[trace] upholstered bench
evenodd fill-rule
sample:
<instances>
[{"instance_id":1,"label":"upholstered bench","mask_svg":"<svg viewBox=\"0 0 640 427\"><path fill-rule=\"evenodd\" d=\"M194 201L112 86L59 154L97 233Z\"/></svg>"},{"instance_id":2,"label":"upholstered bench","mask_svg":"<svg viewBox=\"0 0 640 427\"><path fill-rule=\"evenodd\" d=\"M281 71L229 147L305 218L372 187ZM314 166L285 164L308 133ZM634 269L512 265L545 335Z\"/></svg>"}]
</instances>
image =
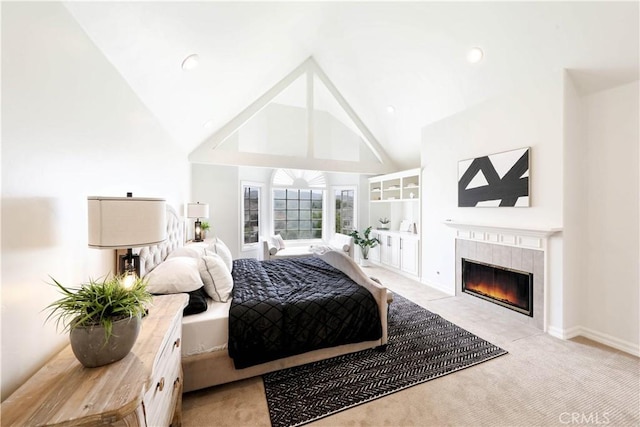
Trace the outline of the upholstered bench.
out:
<instances>
[{"instance_id":1,"label":"upholstered bench","mask_svg":"<svg viewBox=\"0 0 640 427\"><path fill-rule=\"evenodd\" d=\"M332 250L340 251L353 258L354 256L354 249L353 238L349 236L340 233L336 233L327 243L323 243L306 246L296 246L288 245L283 247L284 243L281 238L274 236L262 239L262 254L263 260L290 258L311 256L315 251Z\"/></svg>"}]
</instances>

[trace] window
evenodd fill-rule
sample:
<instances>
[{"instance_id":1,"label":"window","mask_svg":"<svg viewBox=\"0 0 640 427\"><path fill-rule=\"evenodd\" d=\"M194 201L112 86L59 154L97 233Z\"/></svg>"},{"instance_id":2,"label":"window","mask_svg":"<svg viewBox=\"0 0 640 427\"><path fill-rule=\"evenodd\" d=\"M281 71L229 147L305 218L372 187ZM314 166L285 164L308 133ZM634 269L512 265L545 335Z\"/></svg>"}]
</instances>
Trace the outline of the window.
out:
<instances>
[{"instance_id":1,"label":"window","mask_svg":"<svg viewBox=\"0 0 640 427\"><path fill-rule=\"evenodd\" d=\"M324 191L316 189L273 189L274 232L281 235L285 240L316 239L322 239L323 215L323 199Z\"/></svg>"},{"instance_id":2,"label":"window","mask_svg":"<svg viewBox=\"0 0 640 427\"><path fill-rule=\"evenodd\" d=\"M354 206L355 198L355 189L337 189L334 191L335 201L335 232L337 233L348 234L355 229L355 210Z\"/></svg>"},{"instance_id":3,"label":"window","mask_svg":"<svg viewBox=\"0 0 640 427\"><path fill-rule=\"evenodd\" d=\"M242 239L243 245L249 245L258 243L260 232L260 202L261 190L260 186L244 184L242 186L243 195L242 200L243 207L242 211L243 215L243 235Z\"/></svg>"},{"instance_id":4,"label":"window","mask_svg":"<svg viewBox=\"0 0 640 427\"><path fill-rule=\"evenodd\" d=\"M326 183L326 177L324 172L311 170L285 169L279 169L274 171L272 179L273 189L273 229L275 234L280 234L286 240L323 239L324 202Z\"/></svg>"}]
</instances>

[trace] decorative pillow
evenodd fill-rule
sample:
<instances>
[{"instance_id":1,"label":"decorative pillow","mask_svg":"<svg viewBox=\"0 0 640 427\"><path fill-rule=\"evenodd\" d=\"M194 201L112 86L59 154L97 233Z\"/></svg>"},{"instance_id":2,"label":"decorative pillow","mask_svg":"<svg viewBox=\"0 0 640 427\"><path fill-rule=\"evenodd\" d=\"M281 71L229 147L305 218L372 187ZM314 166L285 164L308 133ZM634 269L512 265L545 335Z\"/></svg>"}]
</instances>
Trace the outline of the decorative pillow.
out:
<instances>
[{"instance_id":1,"label":"decorative pillow","mask_svg":"<svg viewBox=\"0 0 640 427\"><path fill-rule=\"evenodd\" d=\"M188 293L189 297L188 305L184 308L183 313L184 316L195 314L203 312L207 310L207 295L203 287L196 290L192 291Z\"/></svg>"},{"instance_id":2,"label":"decorative pillow","mask_svg":"<svg viewBox=\"0 0 640 427\"><path fill-rule=\"evenodd\" d=\"M205 255L205 247L199 246L185 246L176 249L168 255L167 259L178 257L189 257L199 259Z\"/></svg>"},{"instance_id":3,"label":"decorative pillow","mask_svg":"<svg viewBox=\"0 0 640 427\"><path fill-rule=\"evenodd\" d=\"M271 242L266 242L268 243L269 253L272 256L277 254L278 250Z\"/></svg>"},{"instance_id":4,"label":"decorative pillow","mask_svg":"<svg viewBox=\"0 0 640 427\"><path fill-rule=\"evenodd\" d=\"M216 302L227 302L231 296L231 292L233 288L233 279L222 258L217 255L207 255L200 259L199 269L206 293Z\"/></svg>"},{"instance_id":5,"label":"decorative pillow","mask_svg":"<svg viewBox=\"0 0 640 427\"><path fill-rule=\"evenodd\" d=\"M327 252L332 250L332 247L331 247L327 245L311 245L309 249L311 253L323 254Z\"/></svg>"},{"instance_id":6,"label":"decorative pillow","mask_svg":"<svg viewBox=\"0 0 640 427\"><path fill-rule=\"evenodd\" d=\"M345 238L341 238L342 235L336 235L329 241L329 245L337 249L340 248L345 252L349 252L351 247L350 243L345 243Z\"/></svg>"},{"instance_id":7,"label":"decorative pillow","mask_svg":"<svg viewBox=\"0 0 640 427\"><path fill-rule=\"evenodd\" d=\"M285 249L285 244L284 240L280 234L277 234L273 236L274 241L274 245L280 250Z\"/></svg>"},{"instance_id":8,"label":"decorative pillow","mask_svg":"<svg viewBox=\"0 0 640 427\"><path fill-rule=\"evenodd\" d=\"M233 261L231 253L227 246L219 239L215 239L217 240L207 248L206 255L215 254L222 258L229 272L232 272Z\"/></svg>"},{"instance_id":9,"label":"decorative pillow","mask_svg":"<svg viewBox=\"0 0 640 427\"><path fill-rule=\"evenodd\" d=\"M147 283L147 290L153 294L164 294L181 293L193 291L203 286L203 283L198 270L198 260L190 257L175 257L166 260L145 276Z\"/></svg>"}]
</instances>

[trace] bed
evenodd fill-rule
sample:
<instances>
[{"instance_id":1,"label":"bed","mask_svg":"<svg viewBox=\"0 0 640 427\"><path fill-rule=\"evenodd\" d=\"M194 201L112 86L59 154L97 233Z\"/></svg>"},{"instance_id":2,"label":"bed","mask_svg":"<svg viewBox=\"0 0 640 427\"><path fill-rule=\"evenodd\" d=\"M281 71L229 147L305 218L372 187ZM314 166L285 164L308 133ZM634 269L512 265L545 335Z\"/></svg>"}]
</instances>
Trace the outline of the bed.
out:
<instances>
[{"instance_id":1,"label":"bed","mask_svg":"<svg viewBox=\"0 0 640 427\"><path fill-rule=\"evenodd\" d=\"M205 311L184 317L181 348L185 392L243 379L286 368L370 348L383 347L387 342L387 290L382 285L366 276L350 257L338 251L327 251L310 257L285 260L261 261L252 259L230 260L230 254L208 255L197 261L206 290L210 291L211 285L205 277L207 260L231 262L231 276L234 281L231 297L221 302L206 298ZM194 264L185 259L190 253L196 260L203 252L207 255L209 250L220 251L224 243L182 245L183 227L180 218L171 210L167 214L169 238L163 244L140 249L141 276L151 279L156 286L158 272L175 263ZM291 295L306 307L303 311L282 298ZM265 322L278 323L283 333L264 328ZM330 305L337 306L336 310L342 317L327 317ZM179 292L179 288L172 288L175 284L169 283L162 293ZM267 306L266 314L255 315L254 308ZM350 290L354 295L342 296L340 287ZM183 282L195 281L191 287L196 287L197 278L179 279ZM250 293L256 293L262 299L255 303ZM272 342L287 343L285 347L274 347ZM298 285L305 291L290 291ZM310 284L304 280L309 277L316 277ZM350 324L354 319L365 325ZM261 288L260 282L265 282L267 287ZM194 289L189 294L200 292Z\"/></svg>"}]
</instances>

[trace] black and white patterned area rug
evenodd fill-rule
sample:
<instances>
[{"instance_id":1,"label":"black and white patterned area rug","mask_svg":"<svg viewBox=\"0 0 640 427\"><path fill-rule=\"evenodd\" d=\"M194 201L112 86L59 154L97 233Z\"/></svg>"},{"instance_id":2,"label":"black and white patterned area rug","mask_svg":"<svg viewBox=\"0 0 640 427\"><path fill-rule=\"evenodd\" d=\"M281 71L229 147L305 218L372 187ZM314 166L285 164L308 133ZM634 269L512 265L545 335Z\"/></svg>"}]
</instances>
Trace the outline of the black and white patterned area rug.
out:
<instances>
[{"instance_id":1,"label":"black and white patterned area rug","mask_svg":"<svg viewBox=\"0 0 640 427\"><path fill-rule=\"evenodd\" d=\"M424 382L458 371L508 353L507 352L408 300L395 293L389 312L388 332L389 342L385 352L372 349L320 361L267 374L263 377L272 427L301 425Z\"/></svg>"}]
</instances>

